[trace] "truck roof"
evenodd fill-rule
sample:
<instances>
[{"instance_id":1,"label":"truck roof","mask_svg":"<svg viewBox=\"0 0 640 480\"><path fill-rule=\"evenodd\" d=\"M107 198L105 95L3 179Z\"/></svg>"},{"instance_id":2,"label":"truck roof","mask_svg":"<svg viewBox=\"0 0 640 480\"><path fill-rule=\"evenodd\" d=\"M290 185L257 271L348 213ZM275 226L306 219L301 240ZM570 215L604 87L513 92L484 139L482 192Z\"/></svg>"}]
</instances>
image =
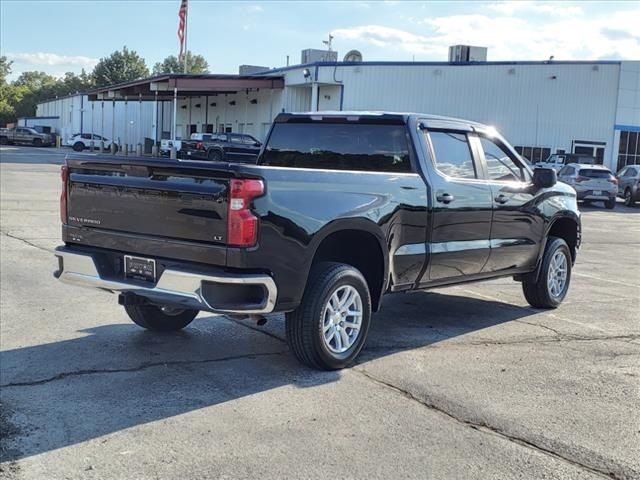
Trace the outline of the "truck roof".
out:
<instances>
[{"instance_id":1,"label":"truck roof","mask_svg":"<svg viewBox=\"0 0 640 480\"><path fill-rule=\"evenodd\" d=\"M314 112L300 112L280 113L273 122L280 123L284 123L295 119L331 117L339 118L354 117L366 117L372 119L394 123L407 123L410 117L418 117L422 119L462 123L466 125L471 125L482 128L487 128L487 125L477 122L469 120L452 117L414 112L367 111L318 111Z\"/></svg>"}]
</instances>

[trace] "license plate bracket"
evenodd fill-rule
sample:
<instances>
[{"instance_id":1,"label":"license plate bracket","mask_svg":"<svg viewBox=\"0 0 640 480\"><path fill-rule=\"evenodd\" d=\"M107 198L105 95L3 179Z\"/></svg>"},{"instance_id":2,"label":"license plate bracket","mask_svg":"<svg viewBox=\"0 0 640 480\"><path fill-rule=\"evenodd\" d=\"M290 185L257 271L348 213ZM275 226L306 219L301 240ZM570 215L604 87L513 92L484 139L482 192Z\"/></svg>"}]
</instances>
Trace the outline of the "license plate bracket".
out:
<instances>
[{"instance_id":1,"label":"license plate bracket","mask_svg":"<svg viewBox=\"0 0 640 480\"><path fill-rule=\"evenodd\" d=\"M124 271L125 277L143 281L151 283L155 283L156 279L156 260L147 258L125 255L124 258Z\"/></svg>"},{"instance_id":2,"label":"license plate bracket","mask_svg":"<svg viewBox=\"0 0 640 480\"><path fill-rule=\"evenodd\" d=\"M593 190L592 193L595 196L602 196L602 191L600 190Z\"/></svg>"}]
</instances>

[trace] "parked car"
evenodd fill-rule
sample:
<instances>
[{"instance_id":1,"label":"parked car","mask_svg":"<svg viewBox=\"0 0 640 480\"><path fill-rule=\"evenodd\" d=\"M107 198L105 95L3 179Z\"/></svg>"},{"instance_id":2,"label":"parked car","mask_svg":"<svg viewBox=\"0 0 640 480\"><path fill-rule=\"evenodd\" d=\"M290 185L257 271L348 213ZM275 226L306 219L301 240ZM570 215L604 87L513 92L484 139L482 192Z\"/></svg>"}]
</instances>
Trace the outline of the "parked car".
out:
<instances>
[{"instance_id":1,"label":"parked car","mask_svg":"<svg viewBox=\"0 0 640 480\"><path fill-rule=\"evenodd\" d=\"M235 133L213 133L204 135L202 139L183 142L180 151L180 158L189 158L199 160L208 160L212 162L239 162L254 163L259 156L261 143L250 135Z\"/></svg>"},{"instance_id":2,"label":"parked car","mask_svg":"<svg viewBox=\"0 0 640 480\"><path fill-rule=\"evenodd\" d=\"M640 200L640 165L629 165L620 170L617 175L618 185L618 196L624 198L624 204L627 206L633 206L636 202Z\"/></svg>"},{"instance_id":3,"label":"parked car","mask_svg":"<svg viewBox=\"0 0 640 480\"><path fill-rule=\"evenodd\" d=\"M103 141L106 149L111 149L111 141L107 138L100 135L88 133L77 133L70 136L67 140L66 144L74 149L73 150L78 152L91 148L91 144L92 140L96 149L100 147L101 141Z\"/></svg>"},{"instance_id":4,"label":"parked car","mask_svg":"<svg viewBox=\"0 0 640 480\"><path fill-rule=\"evenodd\" d=\"M611 209L615 208L616 200L616 196L618 192L618 181L611 171L607 168L601 165L591 165L587 166L579 164L570 164L562 168L558 174L558 180L572 186L576 190L578 199L587 203L594 201L603 201L607 209Z\"/></svg>"},{"instance_id":5,"label":"parked car","mask_svg":"<svg viewBox=\"0 0 640 480\"><path fill-rule=\"evenodd\" d=\"M556 308L567 295L581 236L581 223L574 189L557 181L553 169L529 169L510 144L493 129L474 122L421 114L346 112L313 114L278 114L256 164L154 159L68 156L62 170L61 220L64 245L57 248L58 268L54 275L63 282L113 291L133 322L149 330L170 331L186 327L200 310L258 318L270 312L285 312L287 341L298 360L314 368L338 369L352 362L364 345L373 312L381 307L383 294L505 277L521 282L525 298L533 307Z\"/></svg>"},{"instance_id":6,"label":"parked car","mask_svg":"<svg viewBox=\"0 0 640 480\"><path fill-rule=\"evenodd\" d=\"M160 142L160 156L170 156L170 152L171 148L175 146L177 153L178 158L181 156L180 152L182 148L183 142L187 142L189 140L175 139L162 139ZM198 132L190 134L190 140L201 141L206 138L209 138L214 134L210 133L203 133Z\"/></svg>"},{"instance_id":7,"label":"parked car","mask_svg":"<svg viewBox=\"0 0 640 480\"><path fill-rule=\"evenodd\" d=\"M14 129L0 128L0 144L25 144L39 147L42 146L50 146L55 143L55 139L53 135L46 133L41 133L30 127L18 127Z\"/></svg>"},{"instance_id":8,"label":"parked car","mask_svg":"<svg viewBox=\"0 0 640 480\"><path fill-rule=\"evenodd\" d=\"M596 164L596 159L592 156L581 154L568 153L564 154L551 154L546 160L534 164L534 168L552 168L557 171L558 171L566 165L572 163L588 165L592 165Z\"/></svg>"}]
</instances>

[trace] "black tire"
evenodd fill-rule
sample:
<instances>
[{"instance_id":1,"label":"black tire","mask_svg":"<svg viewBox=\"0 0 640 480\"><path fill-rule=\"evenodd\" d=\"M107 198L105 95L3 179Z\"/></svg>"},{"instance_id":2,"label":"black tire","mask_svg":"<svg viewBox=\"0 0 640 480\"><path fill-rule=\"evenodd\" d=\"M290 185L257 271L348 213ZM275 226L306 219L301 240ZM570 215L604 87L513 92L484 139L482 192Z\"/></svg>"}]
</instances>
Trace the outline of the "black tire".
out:
<instances>
[{"instance_id":1,"label":"black tire","mask_svg":"<svg viewBox=\"0 0 640 480\"><path fill-rule=\"evenodd\" d=\"M125 305L124 307L126 312L133 322L142 327L149 330L163 332L177 331L189 325L198 314L198 310L182 309L174 309L167 306L165 312L162 307L154 305L148 305Z\"/></svg>"},{"instance_id":2,"label":"black tire","mask_svg":"<svg viewBox=\"0 0 640 480\"><path fill-rule=\"evenodd\" d=\"M537 282L533 283L523 282L522 286L524 295L528 303L532 306L538 308L557 308L561 303L565 297L568 291L571 279L572 259L570 250L567 244L563 239L556 237L549 237L547 241L540 271ZM564 286L557 296L550 293L549 274L550 267L552 260L558 251L564 254L566 262L566 278Z\"/></svg>"},{"instance_id":3,"label":"black tire","mask_svg":"<svg viewBox=\"0 0 640 480\"><path fill-rule=\"evenodd\" d=\"M210 150L207 154L207 158L209 161L218 162L222 161L223 157L221 152L218 150Z\"/></svg>"},{"instance_id":4,"label":"black tire","mask_svg":"<svg viewBox=\"0 0 640 480\"><path fill-rule=\"evenodd\" d=\"M334 370L344 368L352 362L360 352L366 340L371 318L371 298L367 282L361 273L355 268L349 265L337 263L324 262L312 267L301 303L295 311L286 314L286 335L289 346L299 361L312 368L326 370ZM352 344L346 351L339 353L331 351L324 338L325 311L332 295L346 286L353 287L358 293L362 308L362 314L360 328ZM345 332L351 327L335 325L336 330L342 328L346 335L351 336ZM347 321L348 315L341 324Z\"/></svg>"},{"instance_id":5,"label":"black tire","mask_svg":"<svg viewBox=\"0 0 640 480\"><path fill-rule=\"evenodd\" d=\"M0 145L8 145L9 143L8 138L6 137L0 137Z\"/></svg>"},{"instance_id":6,"label":"black tire","mask_svg":"<svg viewBox=\"0 0 640 480\"><path fill-rule=\"evenodd\" d=\"M632 192L630 188L626 188L624 194L624 205L628 207L630 207L634 206L635 202Z\"/></svg>"},{"instance_id":7,"label":"black tire","mask_svg":"<svg viewBox=\"0 0 640 480\"><path fill-rule=\"evenodd\" d=\"M72 147L74 151L79 152L83 151L85 147L83 143L81 142L75 142Z\"/></svg>"},{"instance_id":8,"label":"black tire","mask_svg":"<svg viewBox=\"0 0 640 480\"><path fill-rule=\"evenodd\" d=\"M612 199L608 200L604 202L606 208L609 209L614 209L616 205L616 199L615 197Z\"/></svg>"},{"instance_id":9,"label":"black tire","mask_svg":"<svg viewBox=\"0 0 640 480\"><path fill-rule=\"evenodd\" d=\"M42 140L39 138L35 138L32 143L33 143L33 146L37 147L41 147L42 145Z\"/></svg>"}]
</instances>

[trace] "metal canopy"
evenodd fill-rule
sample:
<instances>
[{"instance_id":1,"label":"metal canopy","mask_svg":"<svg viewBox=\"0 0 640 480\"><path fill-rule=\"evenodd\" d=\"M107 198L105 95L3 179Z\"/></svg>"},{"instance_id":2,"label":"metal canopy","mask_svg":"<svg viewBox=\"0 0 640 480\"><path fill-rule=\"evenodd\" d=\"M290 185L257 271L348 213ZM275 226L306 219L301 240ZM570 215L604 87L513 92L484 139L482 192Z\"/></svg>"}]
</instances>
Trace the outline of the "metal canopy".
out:
<instances>
[{"instance_id":1,"label":"metal canopy","mask_svg":"<svg viewBox=\"0 0 640 480\"><path fill-rule=\"evenodd\" d=\"M216 74L198 75L170 74L151 77L121 84L98 88L87 92L89 100L111 100L122 101L126 99L133 100L171 100L174 96L174 88L180 97L189 97L233 93L249 90L268 89L284 89L284 76L266 76L262 75L250 76Z\"/></svg>"}]
</instances>

